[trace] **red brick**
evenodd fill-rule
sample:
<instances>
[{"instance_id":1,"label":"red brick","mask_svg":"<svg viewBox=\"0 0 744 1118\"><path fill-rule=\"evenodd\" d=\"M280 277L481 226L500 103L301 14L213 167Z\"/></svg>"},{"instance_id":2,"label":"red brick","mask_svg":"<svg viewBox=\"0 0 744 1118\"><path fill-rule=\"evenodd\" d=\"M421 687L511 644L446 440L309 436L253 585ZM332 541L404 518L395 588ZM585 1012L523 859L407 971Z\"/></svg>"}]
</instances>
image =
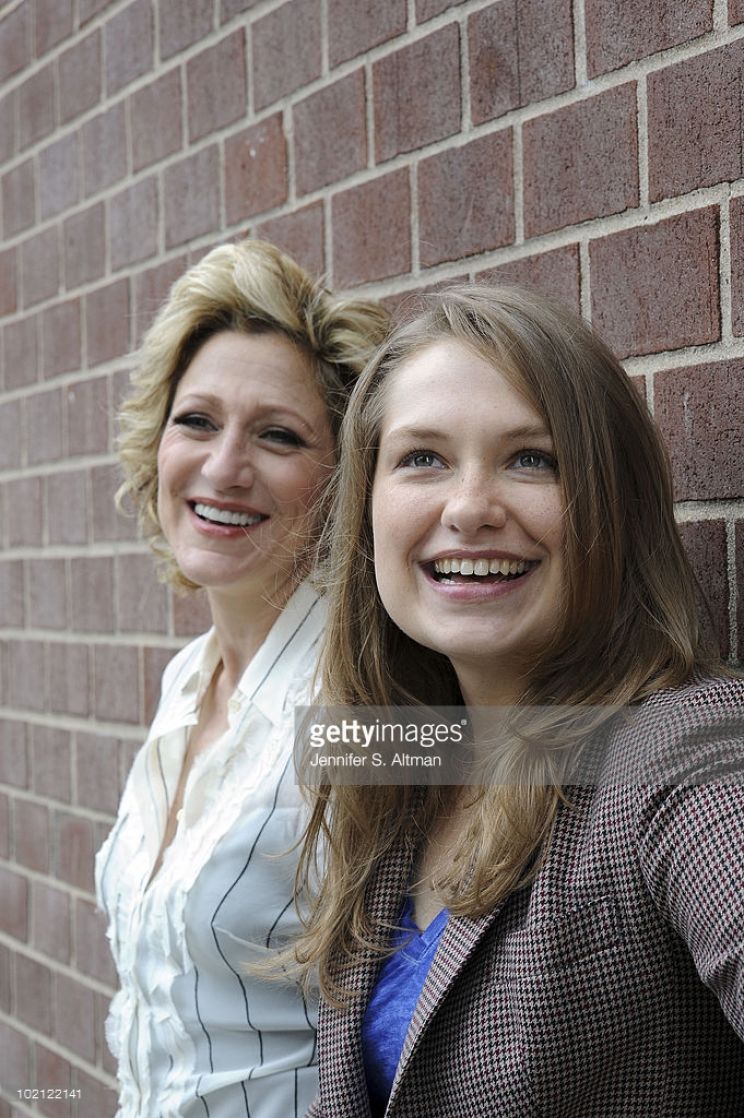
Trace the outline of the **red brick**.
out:
<instances>
[{"instance_id":1,"label":"red brick","mask_svg":"<svg viewBox=\"0 0 744 1118\"><path fill-rule=\"evenodd\" d=\"M63 1090L70 1090L72 1079L72 1069L70 1064L59 1055L37 1042L34 1046L37 1082L47 1084L51 1087ZM42 1114L51 1118L70 1118L73 1103L69 1098L53 1099L40 1099L38 1105ZM80 1028L81 1024L72 1017L68 1022L67 1035L58 1035L54 1038L69 1045L71 1031L69 1021L74 1021L76 1028Z\"/></svg>"},{"instance_id":2,"label":"red brick","mask_svg":"<svg viewBox=\"0 0 744 1118\"><path fill-rule=\"evenodd\" d=\"M741 433L744 428L744 362L735 360L689 368L658 372L655 377L655 418L669 446L675 481L675 495L678 500L738 499L744 496L744 456L741 452Z\"/></svg>"},{"instance_id":3,"label":"red brick","mask_svg":"<svg viewBox=\"0 0 744 1118\"><path fill-rule=\"evenodd\" d=\"M333 67L403 33L407 25L407 0L328 0L329 61Z\"/></svg>"},{"instance_id":4,"label":"red brick","mask_svg":"<svg viewBox=\"0 0 744 1118\"><path fill-rule=\"evenodd\" d=\"M180 69L174 69L134 93L130 99L133 169L137 171L181 150L183 143L182 137L181 76Z\"/></svg>"},{"instance_id":5,"label":"red brick","mask_svg":"<svg viewBox=\"0 0 744 1118\"><path fill-rule=\"evenodd\" d=\"M62 459L64 453L62 418L62 397L59 389L33 395L26 400L26 458L30 465Z\"/></svg>"},{"instance_id":6,"label":"red brick","mask_svg":"<svg viewBox=\"0 0 744 1118\"><path fill-rule=\"evenodd\" d=\"M136 0L111 18L105 25L104 36L106 87L108 96L115 93L135 79L150 71L153 65L154 38L153 17L151 0Z\"/></svg>"},{"instance_id":7,"label":"red brick","mask_svg":"<svg viewBox=\"0 0 744 1118\"><path fill-rule=\"evenodd\" d=\"M15 469L21 464L21 405L19 400L0 404L0 469ZM2 609L1 598L0 594L0 610Z\"/></svg>"},{"instance_id":8,"label":"red brick","mask_svg":"<svg viewBox=\"0 0 744 1118\"><path fill-rule=\"evenodd\" d=\"M132 540L136 538L136 523L134 518L125 517L117 512L114 503L114 495L121 480L116 469L108 465L94 467L90 473L91 478L92 508L92 535L95 542L114 540Z\"/></svg>"},{"instance_id":9,"label":"red brick","mask_svg":"<svg viewBox=\"0 0 744 1118\"><path fill-rule=\"evenodd\" d=\"M0 164L6 163L15 155L17 147L16 124L16 93L12 91L0 99Z\"/></svg>"},{"instance_id":10,"label":"red brick","mask_svg":"<svg viewBox=\"0 0 744 1118\"><path fill-rule=\"evenodd\" d=\"M7 1015L11 1014L12 1005L11 982L12 984L11 971L14 955L7 947L0 945L0 1010ZM7 797L2 796L0 800L7 802ZM2 809L0 809L0 819L2 815ZM0 831L2 828L2 824L0 820Z\"/></svg>"},{"instance_id":11,"label":"red brick","mask_svg":"<svg viewBox=\"0 0 744 1118\"><path fill-rule=\"evenodd\" d=\"M94 978L112 987L117 984L117 978L111 957L108 941L105 934L105 919L102 913L98 912L93 904L79 899L75 906L75 944L77 969L84 974Z\"/></svg>"},{"instance_id":12,"label":"red brick","mask_svg":"<svg viewBox=\"0 0 744 1118\"><path fill-rule=\"evenodd\" d=\"M73 0L34 0L35 18L35 42L36 56L39 57L70 36L73 30Z\"/></svg>"},{"instance_id":13,"label":"red brick","mask_svg":"<svg viewBox=\"0 0 744 1118\"><path fill-rule=\"evenodd\" d=\"M94 366L127 353L130 347L130 315L129 282L126 278L96 290L85 297L86 336L86 347L88 366Z\"/></svg>"},{"instance_id":14,"label":"red brick","mask_svg":"<svg viewBox=\"0 0 744 1118\"><path fill-rule=\"evenodd\" d=\"M284 135L282 114L278 113L227 139L225 143L225 200L227 224L234 224L247 216L267 210L282 204L288 197L286 140Z\"/></svg>"},{"instance_id":15,"label":"red brick","mask_svg":"<svg viewBox=\"0 0 744 1118\"><path fill-rule=\"evenodd\" d=\"M319 276L325 272L324 221L323 203L320 200L302 208L258 224L254 228L255 236L273 243L293 257L300 265L312 275Z\"/></svg>"},{"instance_id":16,"label":"red brick","mask_svg":"<svg viewBox=\"0 0 744 1118\"><path fill-rule=\"evenodd\" d=\"M39 155L39 204L42 219L54 216L75 204L79 198L79 147L77 134L72 133L46 147Z\"/></svg>"},{"instance_id":17,"label":"red brick","mask_svg":"<svg viewBox=\"0 0 744 1118\"><path fill-rule=\"evenodd\" d=\"M240 119L245 115L247 98L245 46L245 35L242 27L188 61L186 68L189 140L193 142Z\"/></svg>"},{"instance_id":18,"label":"red brick","mask_svg":"<svg viewBox=\"0 0 744 1118\"><path fill-rule=\"evenodd\" d=\"M31 1084L29 1052L29 1043L27 1037L4 1023L0 1022L0 1050L3 1056L3 1082L16 1088ZM12 1113L12 1118L21 1118L20 1112L14 1109Z\"/></svg>"},{"instance_id":19,"label":"red brick","mask_svg":"<svg viewBox=\"0 0 744 1118\"><path fill-rule=\"evenodd\" d=\"M82 362L81 347L80 299L75 298L44 309L40 315L41 324L42 354L41 369L45 377L52 377L62 373L80 370Z\"/></svg>"},{"instance_id":20,"label":"red brick","mask_svg":"<svg viewBox=\"0 0 744 1118\"><path fill-rule=\"evenodd\" d=\"M113 271L156 255L158 248L158 200L157 177L151 176L122 191L109 201L109 226L111 265Z\"/></svg>"},{"instance_id":21,"label":"red brick","mask_svg":"<svg viewBox=\"0 0 744 1118\"><path fill-rule=\"evenodd\" d=\"M648 75L648 94L649 192L652 201L741 177L744 172L741 139L744 122L738 84L744 61L744 43L738 42L730 46L706 53Z\"/></svg>"},{"instance_id":22,"label":"red brick","mask_svg":"<svg viewBox=\"0 0 744 1118\"><path fill-rule=\"evenodd\" d=\"M23 319L6 325L3 332L5 359L5 389L17 388L33 383L38 379L37 338L38 315L33 315Z\"/></svg>"},{"instance_id":23,"label":"red brick","mask_svg":"<svg viewBox=\"0 0 744 1118\"><path fill-rule=\"evenodd\" d=\"M718 259L718 213L715 206L671 218L652 225L624 231L590 243L592 303L592 321L620 357L645 353L652 353L715 341L720 337Z\"/></svg>"},{"instance_id":24,"label":"red brick","mask_svg":"<svg viewBox=\"0 0 744 1118\"><path fill-rule=\"evenodd\" d=\"M76 630L83 632L112 632L114 623L113 592L113 559L105 557L77 556L71 560L71 615Z\"/></svg>"},{"instance_id":25,"label":"red brick","mask_svg":"<svg viewBox=\"0 0 744 1118\"><path fill-rule=\"evenodd\" d=\"M22 1022L47 1035L51 1034L51 976L47 967L19 953L16 957L16 1015Z\"/></svg>"},{"instance_id":26,"label":"red brick","mask_svg":"<svg viewBox=\"0 0 744 1118\"><path fill-rule=\"evenodd\" d=\"M729 0L728 8L729 22L731 25L735 25L744 22L744 0Z\"/></svg>"},{"instance_id":27,"label":"red brick","mask_svg":"<svg viewBox=\"0 0 744 1118\"><path fill-rule=\"evenodd\" d=\"M569 245L548 252L526 257L481 272L474 277L478 283L513 284L531 288L561 300L576 312L580 313L580 263L578 245Z\"/></svg>"},{"instance_id":28,"label":"red brick","mask_svg":"<svg viewBox=\"0 0 744 1118\"><path fill-rule=\"evenodd\" d=\"M523 129L524 161L525 229L529 237L601 216L617 213L638 204L638 163L635 83L629 83L570 106L526 122Z\"/></svg>"},{"instance_id":29,"label":"red brick","mask_svg":"<svg viewBox=\"0 0 744 1118\"><path fill-rule=\"evenodd\" d=\"M148 724L152 721L158 706L162 689L162 676L166 666L173 657L174 653L172 649L152 647L145 647L143 657L144 694L143 703L143 723Z\"/></svg>"},{"instance_id":30,"label":"red brick","mask_svg":"<svg viewBox=\"0 0 744 1118\"><path fill-rule=\"evenodd\" d=\"M118 746L117 739L99 734L77 733L76 740L77 803L89 809L114 815L117 809L120 793L117 759Z\"/></svg>"},{"instance_id":31,"label":"red brick","mask_svg":"<svg viewBox=\"0 0 744 1118\"><path fill-rule=\"evenodd\" d=\"M417 24L423 23L451 8L458 6L464 2L464 0L416 0L415 7Z\"/></svg>"},{"instance_id":32,"label":"red brick","mask_svg":"<svg viewBox=\"0 0 744 1118\"><path fill-rule=\"evenodd\" d=\"M367 165L366 101L364 69L360 68L331 85L324 88L297 104L293 110L297 189L299 194L305 194L347 177Z\"/></svg>"},{"instance_id":33,"label":"red brick","mask_svg":"<svg viewBox=\"0 0 744 1118\"><path fill-rule=\"evenodd\" d=\"M26 940L28 933L28 884L26 878L0 865L0 895L4 899L0 909L0 930L6 934L20 940Z\"/></svg>"},{"instance_id":34,"label":"red brick","mask_svg":"<svg viewBox=\"0 0 744 1118\"><path fill-rule=\"evenodd\" d=\"M89 892L93 891L93 868L94 854L93 825L89 820L80 818L68 812L59 811L55 814L56 850L56 876L61 880Z\"/></svg>"},{"instance_id":35,"label":"red brick","mask_svg":"<svg viewBox=\"0 0 744 1118\"><path fill-rule=\"evenodd\" d=\"M10 858L10 845L11 813L10 800L8 796L0 792L0 859L7 860ZM0 998L0 1006L4 1011L9 1012L9 1006L6 1006L4 999Z\"/></svg>"},{"instance_id":36,"label":"red brick","mask_svg":"<svg viewBox=\"0 0 744 1118\"><path fill-rule=\"evenodd\" d=\"M141 632L167 633L167 595L164 585L156 580L152 559L149 555L132 554L116 556L118 629L125 632Z\"/></svg>"},{"instance_id":37,"label":"red brick","mask_svg":"<svg viewBox=\"0 0 744 1118\"><path fill-rule=\"evenodd\" d=\"M59 260L57 230L51 227L35 235L21 245L21 262L24 306L28 307L51 297L57 293L59 285Z\"/></svg>"},{"instance_id":38,"label":"red brick","mask_svg":"<svg viewBox=\"0 0 744 1118\"><path fill-rule=\"evenodd\" d=\"M96 1058L95 1029L95 995L93 990L77 981L59 973L55 978L55 1034L58 1041L89 1062L94 1063ZM75 1022L75 1029L70 1031L70 1022Z\"/></svg>"},{"instance_id":39,"label":"red brick","mask_svg":"<svg viewBox=\"0 0 744 1118\"><path fill-rule=\"evenodd\" d=\"M673 0L656 0L652 3L642 0L586 0L585 17L589 75L593 77L600 73L619 68L627 63L679 44L688 42L713 28L713 0L687 0L683 5Z\"/></svg>"},{"instance_id":40,"label":"red brick","mask_svg":"<svg viewBox=\"0 0 744 1118\"><path fill-rule=\"evenodd\" d=\"M17 253L15 247L0 252L0 317L14 312L17 307ZM26 256L26 247L32 242L26 242L22 247L22 257ZM34 252L28 250L32 257Z\"/></svg>"},{"instance_id":41,"label":"red brick","mask_svg":"<svg viewBox=\"0 0 744 1118\"><path fill-rule=\"evenodd\" d=\"M220 224L219 170L220 155L217 145L211 145L167 168L164 173L165 236L167 248L171 248L218 229Z\"/></svg>"},{"instance_id":42,"label":"red brick","mask_svg":"<svg viewBox=\"0 0 744 1118\"><path fill-rule=\"evenodd\" d=\"M402 169L336 194L332 200L334 281L340 288L408 272L411 265L410 238L410 191L408 170Z\"/></svg>"},{"instance_id":43,"label":"red brick","mask_svg":"<svg viewBox=\"0 0 744 1118\"><path fill-rule=\"evenodd\" d=\"M146 330L150 325L175 280L180 277L186 267L186 257L180 256L159 264L135 275L132 280L134 309L133 320L133 346L139 345Z\"/></svg>"},{"instance_id":44,"label":"red brick","mask_svg":"<svg viewBox=\"0 0 744 1118\"><path fill-rule=\"evenodd\" d=\"M176 636L194 636L206 632L212 624L211 612L205 592L201 591L195 591L184 595L180 594L173 594L173 614L174 632Z\"/></svg>"},{"instance_id":45,"label":"red brick","mask_svg":"<svg viewBox=\"0 0 744 1118\"><path fill-rule=\"evenodd\" d=\"M26 571L28 587L28 623L31 628L64 629L67 623L66 602L66 576L65 561L61 559L38 558L27 560Z\"/></svg>"},{"instance_id":46,"label":"red brick","mask_svg":"<svg viewBox=\"0 0 744 1118\"><path fill-rule=\"evenodd\" d=\"M65 283L68 290L82 284L102 278L105 268L105 244L104 207L103 203L98 203L64 220Z\"/></svg>"},{"instance_id":47,"label":"red brick","mask_svg":"<svg viewBox=\"0 0 744 1118\"><path fill-rule=\"evenodd\" d=\"M124 178L127 172L127 148L124 104L120 102L109 109L86 122L82 129L83 147L83 176L85 197L89 197L107 188Z\"/></svg>"},{"instance_id":48,"label":"red brick","mask_svg":"<svg viewBox=\"0 0 744 1118\"><path fill-rule=\"evenodd\" d=\"M79 18L81 27L102 11L117 1L115 0L79 0Z\"/></svg>"},{"instance_id":49,"label":"red brick","mask_svg":"<svg viewBox=\"0 0 744 1118\"><path fill-rule=\"evenodd\" d=\"M321 25L320 0L292 0L255 21L252 33L254 97L255 108L259 110L302 87L320 76L322 64L321 53Z\"/></svg>"},{"instance_id":50,"label":"red brick","mask_svg":"<svg viewBox=\"0 0 744 1118\"><path fill-rule=\"evenodd\" d=\"M23 70L29 63L31 55L30 44L30 34L31 12L29 3L22 3L10 14L0 22L0 82L4 82L10 76Z\"/></svg>"},{"instance_id":51,"label":"red brick","mask_svg":"<svg viewBox=\"0 0 744 1118\"><path fill-rule=\"evenodd\" d=\"M738 336L744 335L744 197L732 199L730 205L731 274L732 314L732 323L733 333ZM7 379L7 355L6 357L6 381Z\"/></svg>"},{"instance_id":52,"label":"red brick","mask_svg":"<svg viewBox=\"0 0 744 1118\"><path fill-rule=\"evenodd\" d=\"M30 748L33 791L41 796L66 803L70 801L71 794L70 737L68 732L49 726L31 726L30 731ZM51 646L50 662L61 661L67 657L70 645Z\"/></svg>"},{"instance_id":53,"label":"red brick","mask_svg":"<svg viewBox=\"0 0 744 1118\"><path fill-rule=\"evenodd\" d=\"M729 631L729 595L727 561L726 526L723 520L683 523L679 525L680 534L697 579L702 634L706 643L726 658L730 652Z\"/></svg>"},{"instance_id":54,"label":"red brick","mask_svg":"<svg viewBox=\"0 0 744 1118\"><path fill-rule=\"evenodd\" d=\"M477 124L497 117L512 109L534 103L572 88L575 84L574 67L572 0L500 0L470 16L468 23L470 62L471 109L473 122Z\"/></svg>"},{"instance_id":55,"label":"red brick","mask_svg":"<svg viewBox=\"0 0 744 1118\"><path fill-rule=\"evenodd\" d=\"M102 62L101 32L97 30L70 46L58 59L59 106L60 122L64 124L94 107L101 100Z\"/></svg>"},{"instance_id":56,"label":"red brick","mask_svg":"<svg viewBox=\"0 0 744 1118\"><path fill-rule=\"evenodd\" d=\"M257 6L262 0L220 0L220 22L224 23L237 14Z\"/></svg>"},{"instance_id":57,"label":"red brick","mask_svg":"<svg viewBox=\"0 0 744 1118\"><path fill-rule=\"evenodd\" d=\"M103 453L109 448L109 412L108 377L99 377L92 380L80 381L66 388L66 404L68 427L69 456Z\"/></svg>"},{"instance_id":58,"label":"red brick","mask_svg":"<svg viewBox=\"0 0 744 1118\"><path fill-rule=\"evenodd\" d=\"M32 941L35 948L59 962L68 963L71 956L70 908L69 895L61 890L52 888L41 882L33 882L31 887Z\"/></svg>"},{"instance_id":59,"label":"red brick","mask_svg":"<svg viewBox=\"0 0 744 1118\"><path fill-rule=\"evenodd\" d=\"M94 669L94 684L93 691L96 716L107 721L138 724L141 720L138 650L130 646L96 645L93 653Z\"/></svg>"},{"instance_id":60,"label":"red brick","mask_svg":"<svg viewBox=\"0 0 744 1118\"><path fill-rule=\"evenodd\" d=\"M476 139L463 146L446 150L420 162L418 173L420 258L422 266L426 267L497 248L513 241L515 234L513 192L512 135L510 130Z\"/></svg>"},{"instance_id":61,"label":"red brick","mask_svg":"<svg viewBox=\"0 0 744 1118\"><path fill-rule=\"evenodd\" d=\"M41 479L36 477L27 477L12 480L6 483L6 508L13 510L7 521L7 542L9 546L39 546L42 542L42 494Z\"/></svg>"},{"instance_id":62,"label":"red brick","mask_svg":"<svg viewBox=\"0 0 744 1118\"><path fill-rule=\"evenodd\" d=\"M56 713L66 713L84 716L90 715L88 653L88 649L86 645L66 643L63 649L55 646L50 646L49 663L49 708Z\"/></svg>"},{"instance_id":63,"label":"red brick","mask_svg":"<svg viewBox=\"0 0 744 1118\"><path fill-rule=\"evenodd\" d=\"M21 628L24 624L24 569L21 561L5 561L0 561L0 626ZM17 405L5 405L0 411L0 440L2 436L2 414L11 408L17 411ZM0 751L0 771L2 771L2 751Z\"/></svg>"},{"instance_id":64,"label":"red brick","mask_svg":"<svg viewBox=\"0 0 744 1118\"><path fill-rule=\"evenodd\" d=\"M46 806L27 801L18 800L15 806L15 851L16 861L25 867L40 873L49 873L49 818Z\"/></svg>"},{"instance_id":65,"label":"red brick","mask_svg":"<svg viewBox=\"0 0 744 1118\"><path fill-rule=\"evenodd\" d=\"M76 1086L80 1091L80 1100L76 1114L76 1118L112 1118L117 1110L117 1097L115 1092L108 1086L99 1080L95 1079L78 1068L74 1072Z\"/></svg>"},{"instance_id":66,"label":"red brick","mask_svg":"<svg viewBox=\"0 0 744 1118\"><path fill-rule=\"evenodd\" d=\"M50 544L84 544L88 542L86 477L86 471L65 471L45 477L48 540Z\"/></svg>"},{"instance_id":67,"label":"red brick","mask_svg":"<svg viewBox=\"0 0 744 1118\"><path fill-rule=\"evenodd\" d=\"M184 4L182 0L159 0L157 7L159 26L159 39L160 57L164 60L198 42L207 36L213 27L214 9L214 0L189 0L189 4Z\"/></svg>"},{"instance_id":68,"label":"red brick","mask_svg":"<svg viewBox=\"0 0 744 1118\"><path fill-rule=\"evenodd\" d=\"M8 641L6 645L8 672L6 692L9 705L39 712L46 710L47 700L45 647L42 642L33 640Z\"/></svg>"},{"instance_id":69,"label":"red brick","mask_svg":"<svg viewBox=\"0 0 744 1118\"><path fill-rule=\"evenodd\" d=\"M34 161L30 159L5 174L2 178L3 231L6 239L34 224L36 219L35 210L35 184Z\"/></svg>"},{"instance_id":70,"label":"red brick","mask_svg":"<svg viewBox=\"0 0 744 1118\"><path fill-rule=\"evenodd\" d=\"M457 25L451 24L373 63L375 149L377 161L382 162L398 154L411 151L456 133L460 127L460 68L459 33Z\"/></svg>"},{"instance_id":71,"label":"red brick","mask_svg":"<svg viewBox=\"0 0 744 1118\"><path fill-rule=\"evenodd\" d=\"M0 783L25 789L28 785L29 770L27 760L26 727L23 722L3 719L0 722L0 733L2 737L2 750L0 750Z\"/></svg>"},{"instance_id":72,"label":"red brick","mask_svg":"<svg viewBox=\"0 0 744 1118\"><path fill-rule=\"evenodd\" d=\"M50 63L25 81L18 89L19 144L22 149L38 141L51 133L55 127L55 98L54 65Z\"/></svg>"}]
</instances>

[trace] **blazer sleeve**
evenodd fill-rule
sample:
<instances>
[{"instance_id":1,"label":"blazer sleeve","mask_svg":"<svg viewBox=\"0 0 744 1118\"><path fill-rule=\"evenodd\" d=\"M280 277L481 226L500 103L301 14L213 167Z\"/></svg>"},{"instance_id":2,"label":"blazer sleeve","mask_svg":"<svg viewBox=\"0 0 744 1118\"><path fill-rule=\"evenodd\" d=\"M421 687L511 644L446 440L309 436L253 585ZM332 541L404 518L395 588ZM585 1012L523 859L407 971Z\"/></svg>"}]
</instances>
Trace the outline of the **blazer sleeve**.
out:
<instances>
[{"instance_id":1,"label":"blazer sleeve","mask_svg":"<svg viewBox=\"0 0 744 1118\"><path fill-rule=\"evenodd\" d=\"M724 679L683 693L651 724L649 750L665 772L663 783L652 782L638 787L638 847L642 871L654 902L687 944L702 982L715 993L729 1022L744 1041L744 682Z\"/></svg>"}]
</instances>

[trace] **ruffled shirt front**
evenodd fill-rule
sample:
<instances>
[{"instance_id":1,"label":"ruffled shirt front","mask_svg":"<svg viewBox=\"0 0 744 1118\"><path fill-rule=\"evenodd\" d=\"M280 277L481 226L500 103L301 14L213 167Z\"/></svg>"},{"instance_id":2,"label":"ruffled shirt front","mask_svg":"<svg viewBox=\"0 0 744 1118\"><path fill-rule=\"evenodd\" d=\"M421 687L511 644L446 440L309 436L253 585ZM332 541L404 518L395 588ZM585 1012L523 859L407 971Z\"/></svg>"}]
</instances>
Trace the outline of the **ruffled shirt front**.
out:
<instances>
[{"instance_id":1,"label":"ruffled shirt front","mask_svg":"<svg viewBox=\"0 0 744 1118\"><path fill-rule=\"evenodd\" d=\"M292 751L295 705L309 702L325 608L309 584L299 586L245 672L230 702L227 733L195 759L187 780L176 832L156 874L152 876L192 727L197 722L200 703L220 658L213 630L179 652L164 672L161 702L146 743L134 761L115 825L96 859L97 898L109 921L108 933L121 984L107 1020L107 1038L119 1065L120 1105L117 1118L190 1118L197 1115L213 1118L302 1118L317 1089L315 1033L316 1013L295 983L258 979L245 973L245 963L262 958L292 938L300 927L293 900L297 851L289 852L303 832L307 815L295 779Z\"/></svg>"}]
</instances>

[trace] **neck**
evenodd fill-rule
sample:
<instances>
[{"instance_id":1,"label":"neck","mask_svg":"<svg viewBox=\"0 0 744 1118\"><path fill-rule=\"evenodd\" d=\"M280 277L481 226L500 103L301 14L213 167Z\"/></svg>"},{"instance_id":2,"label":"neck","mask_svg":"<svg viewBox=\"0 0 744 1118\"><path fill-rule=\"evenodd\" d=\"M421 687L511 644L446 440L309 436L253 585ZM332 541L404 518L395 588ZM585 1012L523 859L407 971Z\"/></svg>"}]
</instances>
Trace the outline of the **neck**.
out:
<instances>
[{"instance_id":1,"label":"neck","mask_svg":"<svg viewBox=\"0 0 744 1118\"><path fill-rule=\"evenodd\" d=\"M294 583L276 588L276 594L247 598L242 595L234 595L216 590L207 590L218 645L222 662L221 677L223 686L230 694L234 690L248 665L260 647L295 588Z\"/></svg>"},{"instance_id":2,"label":"neck","mask_svg":"<svg viewBox=\"0 0 744 1118\"><path fill-rule=\"evenodd\" d=\"M490 665L486 671L481 665L458 665L454 665L465 704L469 707L509 706L515 704L523 690L524 682L522 678L514 674L508 675L502 672L498 665Z\"/></svg>"}]
</instances>

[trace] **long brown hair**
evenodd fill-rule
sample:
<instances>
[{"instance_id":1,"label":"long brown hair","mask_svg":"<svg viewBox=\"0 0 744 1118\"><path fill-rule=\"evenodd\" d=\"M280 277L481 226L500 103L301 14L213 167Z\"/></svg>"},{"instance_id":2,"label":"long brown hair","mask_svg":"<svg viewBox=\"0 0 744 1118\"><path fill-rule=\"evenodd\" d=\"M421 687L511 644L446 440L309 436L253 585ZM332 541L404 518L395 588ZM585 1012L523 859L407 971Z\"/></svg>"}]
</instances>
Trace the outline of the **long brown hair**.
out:
<instances>
[{"instance_id":1,"label":"long brown hair","mask_svg":"<svg viewBox=\"0 0 744 1118\"><path fill-rule=\"evenodd\" d=\"M427 311L394 331L357 382L342 428L342 454L336 482L326 573L330 610L322 672L324 701L329 704L461 703L458 682L447 658L409 639L385 613L375 585L370 504L388 381L409 357L439 340L454 339L470 347L506 375L542 416L552 436L566 510L563 605L559 627L526 682L521 703L559 708L569 704L613 707L636 702L657 689L681 684L697 666L708 666L699 633L694 580L674 523L671 475L666 454L642 396L606 346L583 321L555 302L519 289L469 286L442 292ZM297 953L303 967L317 969L324 993L333 1000L344 994L337 970L364 948L384 950L380 933L365 906L365 891L381 858L404 841L414 845L442 807L442 793L435 788L324 786L318 791L301 862L299 882L307 887L322 860L310 921ZM560 798L560 788L544 781L527 780L483 789L451 874L440 883L452 913L477 916L529 879L549 835Z\"/></svg>"}]
</instances>

